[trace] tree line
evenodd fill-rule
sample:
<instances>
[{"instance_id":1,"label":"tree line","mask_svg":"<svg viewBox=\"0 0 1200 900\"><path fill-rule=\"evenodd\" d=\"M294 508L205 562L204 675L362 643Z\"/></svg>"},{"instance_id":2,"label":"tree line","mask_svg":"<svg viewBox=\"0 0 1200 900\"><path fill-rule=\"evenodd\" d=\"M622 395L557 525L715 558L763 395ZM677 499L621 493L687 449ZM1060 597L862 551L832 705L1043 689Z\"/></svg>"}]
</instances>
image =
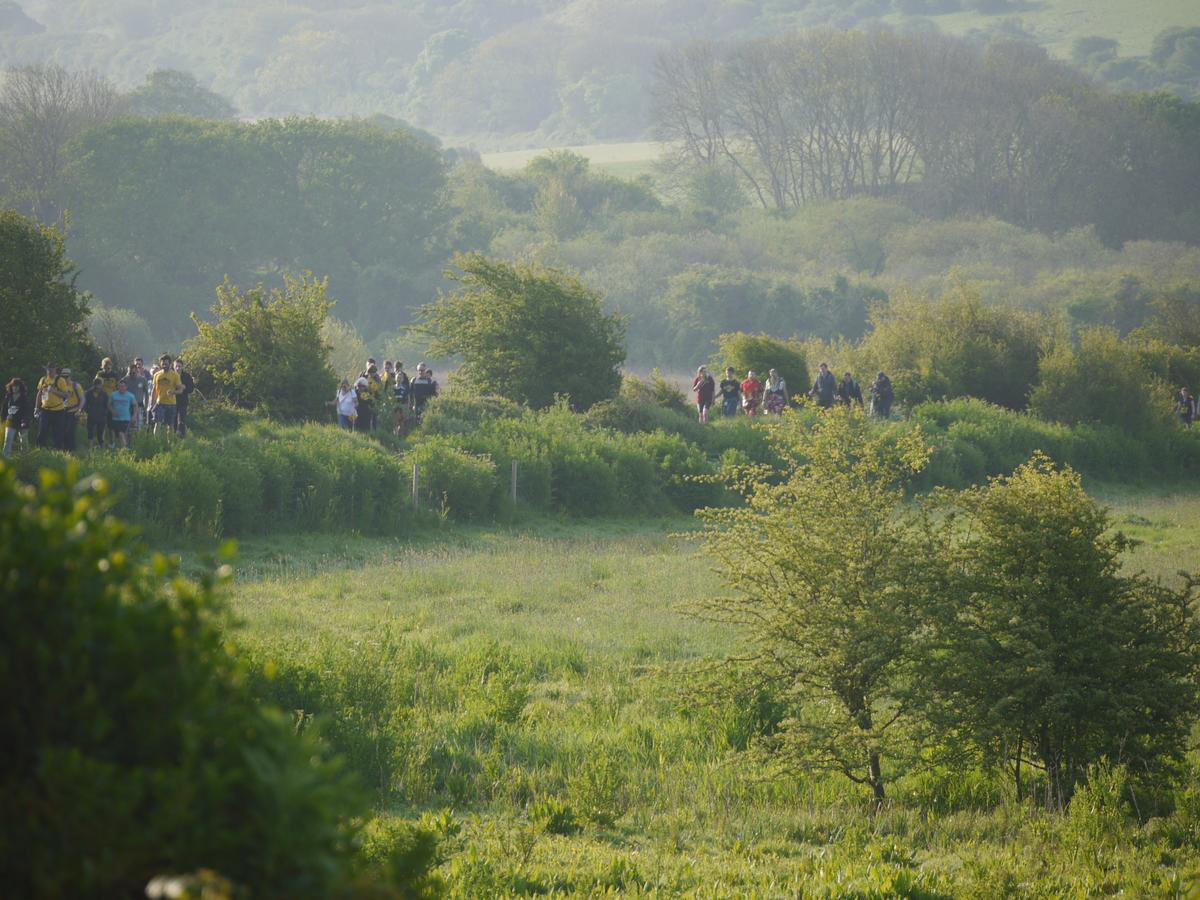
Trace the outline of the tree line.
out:
<instances>
[{"instance_id":1,"label":"tree line","mask_svg":"<svg viewBox=\"0 0 1200 900\"><path fill-rule=\"evenodd\" d=\"M1194 152L1200 124L1193 106L1169 95L1112 94L1023 41L982 46L943 35L808 31L726 44L702 42L660 56L654 100L658 133L677 147L679 164L712 166L734 176L762 208L786 211L816 201L867 195L900 197L928 215L990 215L1031 228L1055 231L1090 223L1111 244L1135 238L1196 239L1200 222L1187 198L1200 191L1200 157Z\"/></svg>"}]
</instances>

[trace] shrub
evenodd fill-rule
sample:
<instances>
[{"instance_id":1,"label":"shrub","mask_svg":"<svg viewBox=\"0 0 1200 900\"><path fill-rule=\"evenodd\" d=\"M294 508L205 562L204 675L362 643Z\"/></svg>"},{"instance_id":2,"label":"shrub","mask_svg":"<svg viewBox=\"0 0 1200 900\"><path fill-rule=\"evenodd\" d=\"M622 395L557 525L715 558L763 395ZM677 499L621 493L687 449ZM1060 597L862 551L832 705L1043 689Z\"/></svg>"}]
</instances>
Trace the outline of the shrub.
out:
<instances>
[{"instance_id":1,"label":"shrub","mask_svg":"<svg viewBox=\"0 0 1200 900\"><path fill-rule=\"evenodd\" d=\"M811 384L806 357L802 349L796 344L762 335L752 335L739 332L720 335L719 344L720 365L713 368L714 377L719 381L725 368L732 365L739 380L745 378L746 372L753 369L763 381L769 369L774 367L785 380L791 395L804 394Z\"/></svg>"},{"instance_id":2,"label":"shrub","mask_svg":"<svg viewBox=\"0 0 1200 900\"><path fill-rule=\"evenodd\" d=\"M445 508L466 519L480 518L495 510L495 497L497 486L495 463L487 457L474 455L453 445L447 439L432 437L419 443L403 457L406 470L415 465L419 470L420 497L423 504L434 509Z\"/></svg>"},{"instance_id":3,"label":"shrub","mask_svg":"<svg viewBox=\"0 0 1200 900\"><path fill-rule=\"evenodd\" d=\"M151 558L127 525L109 516L104 484L46 472L39 488L20 486L12 470L0 464L0 568L4 595L21 601L0 603L0 626L7 638L0 649L0 678L7 699L0 711L3 757L0 778L7 814L0 818L0 874L8 892L20 896L135 896L156 875L214 870L258 897L323 897L350 892L355 865L350 817L363 813L362 796L310 738L298 736L283 715L259 708L242 685L237 660L230 654L215 591L224 569L193 584L180 576L177 565L160 556Z\"/></svg>"}]
</instances>

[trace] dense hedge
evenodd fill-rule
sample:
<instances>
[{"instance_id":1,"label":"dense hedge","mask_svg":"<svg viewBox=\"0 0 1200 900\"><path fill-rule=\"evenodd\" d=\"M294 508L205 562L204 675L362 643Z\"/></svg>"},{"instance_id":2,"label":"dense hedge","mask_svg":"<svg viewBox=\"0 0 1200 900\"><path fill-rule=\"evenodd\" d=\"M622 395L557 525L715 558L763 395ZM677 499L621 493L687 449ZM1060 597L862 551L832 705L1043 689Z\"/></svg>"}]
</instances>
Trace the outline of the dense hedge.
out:
<instances>
[{"instance_id":1,"label":"dense hedge","mask_svg":"<svg viewBox=\"0 0 1200 900\"><path fill-rule=\"evenodd\" d=\"M274 532L340 529L382 534L401 533L418 515L476 521L509 520L519 509L576 516L669 515L727 502L728 496L713 476L729 466L771 465L778 461L771 442L772 419L719 419L704 427L679 411L616 399L579 416L564 405L531 412L501 399L450 394L431 403L422 427L394 451L373 439L324 425L282 426L219 408L198 419L194 435L182 442L141 434L130 453L95 453L82 458L83 471L103 475L116 490L118 514L149 529L204 537ZM1065 426L974 399L922 403L911 410L935 452L919 486L963 487L1012 470L1039 450L1092 478L1128 482L1182 478L1200 474L1200 433L1169 426L1132 433L1104 425ZM40 468L63 469L72 457L40 449L17 457L15 464L23 480L34 481ZM413 512L410 494L413 465L420 470L420 513ZM518 498L515 506L509 493L512 462L518 465ZM790 414L813 421L822 413L805 406Z\"/></svg>"}]
</instances>

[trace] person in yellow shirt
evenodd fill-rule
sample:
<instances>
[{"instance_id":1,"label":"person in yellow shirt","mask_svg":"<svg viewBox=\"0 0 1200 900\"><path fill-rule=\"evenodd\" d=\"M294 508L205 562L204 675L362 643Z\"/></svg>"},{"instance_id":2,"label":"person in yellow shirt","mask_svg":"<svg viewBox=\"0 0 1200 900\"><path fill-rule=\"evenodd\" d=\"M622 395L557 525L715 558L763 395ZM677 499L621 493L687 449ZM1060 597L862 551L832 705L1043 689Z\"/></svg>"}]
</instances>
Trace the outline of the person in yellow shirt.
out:
<instances>
[{"instance_id":1,"label":"person in yellow shirt","mask_svg":"<svg viewBox=\"0 0 1200 900\"><path fill-rule=\"evenodd\" d=\"M65 449L65 428L68 416L65 403L70 395L70 388L65 379L59 375L56 363L48 362L46 366L46 375L38 382L35 399L35 414L39 422L37 446Z\"/></svg>"},{"instance_id":2,"label":"person in yellow shirt","mask_svg":"<svg viewBox=\"0 0 1200 900\"><path fill-rule=\"evenodd\" d=\"M174 432L176 425L177 397L184 390L181 378L173 369L171 357L165 353L159 360L160 367L153 377L152 401L154 405L155 416L154 433L158 434L161 426L167 433Z\"/></svg>"}]
</instances>

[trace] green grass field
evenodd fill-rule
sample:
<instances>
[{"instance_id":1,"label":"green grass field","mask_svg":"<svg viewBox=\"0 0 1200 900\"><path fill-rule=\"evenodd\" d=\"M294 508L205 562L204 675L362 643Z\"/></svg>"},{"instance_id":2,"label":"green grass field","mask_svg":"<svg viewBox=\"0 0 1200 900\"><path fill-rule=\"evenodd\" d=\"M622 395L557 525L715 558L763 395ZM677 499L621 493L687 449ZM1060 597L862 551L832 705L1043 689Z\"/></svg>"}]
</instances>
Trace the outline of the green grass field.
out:
<instances>
[{"instance_id":1,"label":"green grass field","mask_svg":"<svg viewBox=\"0 0 1200 900\"><path fill-rule=\"evenodd\" d=\"M1200 877L1200 859L1164 838L1154 824L1101 834L1083 812L1057 822L1016 804L1004 781L979 772L909 774L896 781L886 810L870 817L864 797L840 781L803 772L775 778L744 749L754 726L746 707L700 704L684 671L737 649L738 635L686 617L688 600L721 589L697 541L686 537L691 520L641 521L540 521L515 529L436 527L409 541L347 535L260 539L244 544L231 605L246 627L239 638L258 665L281 671L272 699L323 718L327 735L378 790L381 811L404 818L448 806L463 826L443 870L451 895L467 897L542 894L593 896L607 892L668 896L988 897L1001 896L1184 896L1184 885ZM1200 493L1099 490L1119 527L1143 542L1132 559L1135 566L1171 577L1200 546ZM294 687L323 682L319 699Z\"/></svg>"}]
</instances>

